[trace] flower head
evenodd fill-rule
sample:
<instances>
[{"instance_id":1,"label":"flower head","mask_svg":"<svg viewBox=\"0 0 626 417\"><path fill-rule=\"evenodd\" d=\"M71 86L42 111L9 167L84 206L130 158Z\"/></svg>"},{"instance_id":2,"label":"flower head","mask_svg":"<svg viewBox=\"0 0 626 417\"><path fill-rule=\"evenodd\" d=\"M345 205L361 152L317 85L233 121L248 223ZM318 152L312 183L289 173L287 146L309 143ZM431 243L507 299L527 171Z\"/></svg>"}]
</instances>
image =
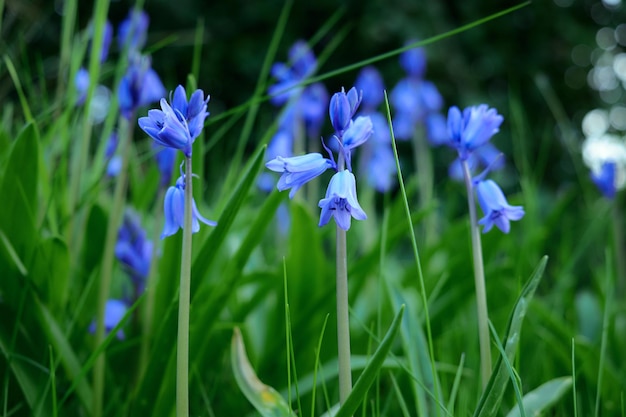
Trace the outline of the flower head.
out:
<instances>
[{"instance_id":1,"label":"flower head","mask_svg":"<svg viewBox=\"0 0 626 417\"><path fill-rule=\"evenodd\" d=\"M315 56L305 41L300 40L295 43L289 51L289 63L275 63L270 70L271 74L278 82L269 87L268 92L271 97L271 102L276 105L283 105L293 96L298 94L301 88L296 86L311 75L315 70L317 64Z\"/></svg>"},{"instance_id":2,"label":"flower head","mask_svg":"<svg viewBox=\"0 0 626 417\"><path fill-rule=\"evenodd\" d=\"M356 181L354 176L349 170L342 170L333 175L328 186L325 198L321 200L318 205L321 209L319 227L328 223L331 217L334 217L338 227L346 231L350 228L352 216L358 220L364 220L368 217L358 202L356 191Z\"/></svg>"},{"instance_id":3,"label":"flower head","mask_svg":"<svg viewBox=\"0 0 626 417\"><path fill-rule=\"evenodd\" d=\"M423 78L426 68L426 55L423 48L414 48L408 50L404 52L400 55L400 64L410 77L417 78ZM416 41L410 41L406 44L414 43Z\"/></svg>"},{"instance_id":4,"label":"flower head","mask_svg":"<svg viewBox=\"0 0 626 417\"><path fill-rule=\"evenodd\" d=\"M482 105L465 108L462 114L458 107L454 106L449 109L448 118L448 132L450 141L449 145L457 149L461 159L466 160L472 151L488 142L494 134L498 132L503 119L494 108L490 108L485 104L480 104Z\"/></svg>"},{"instance_id":5,"label":"flower head","mask_svg":"<svg viewBox=\"0 0 626 417\"><path fill-rule=\"evenodd\" d=\"M165 224L161 235L161 239L174 234L181 228L183 228L184 224L185 199L184 195L185 187L185 177L183 174L177 181L175 186L169 187L166 193L164 203L164 210ZM200 228L199 221L210 226L217 226L216 222L204 218L198 211L195 201L192 198L192 233L198 232Z\"/></svg>"},{"instance_id":6,"label":"flower head","mask_svg":"<svg viewBox=\"0 0 626 417\"><path fill-rule=\"evenodd\" d=\"M151 61L149 57L133 53L129 58L129 65L125 74L121 80L118 90L118 96L120 111L126 118L130 118L139 107L144 106L157 101L165 95L166 91L156 72L151 67Z\"/></svg>"},{"instance_id":7,"label":"flower head","mask_svg":"<svg viewBox=\"0 0 626 417\"><path fill-rule=\"evenodd\" d=\"M126 314L128 307L124 301L116 299L108 299L105 305L104 320L104 325L105 333L108 333L116 327ZM122 341L125 337L124 331L120 328L115 336ZM89 331L94 334L96 330L96 324L94 320L89 327Z\"/></svg>"},{"instance_id":8,"label":"flower head","mask_svg":"<svg viewBox=\"0 0 626 417\"><path fill-rule=\"evenodd\" d=\"M159 145L155 142L153 142L153 147L156 151L155 158L160 175L160 186L165 187L169 185L171 180L174 165L176 157L176 150L172 148L166 147Z\"/></svg>"},{"instance_id":9,"label":"flower head","mask_svg":"<svg viewBox=\"0 0 626 417\"><path fill-rule=\"evenodd\" d=\"M521 219L525 214L524 209L520 206L513 206L509 205L500 187L492 180L479 181L476 186L476 190L479 203L485 216L477 222L484 226L483 233L488 232L495 225L504 233L510 232L510 220L516 221Z\"/></svg>"},{"instance_id":10,"label":"flower head","mask_svg":"<svg viewBox=\"0 0 626 417\"><path fill-rule=\"evenodd\" d=\"M153 249L152 241L148 239L145 231L141 226L140 220L137 214L131 211L127 211L124 215L124 221L118 232L118 238L115 247L115 254L117 258L122 264L132 279L138 294L143 293L144 285L149 273Z\"/></svg>"},{"instance_id":11,"label":"flower head","mask_svg":"<svg viewBox=\"0 0 626 417\"><path fill-rule=\"evenodd\" d=\"M355 87L353 87L346 93L344 89L340 92L336 93L332 96L330 101L329 112L332 125L336 132L341 133L348 127L362 99L362 94L358 93Z\"/></svg>"},{"instance_id":12,"label":"flower head","mask_svg":"<svg viewBox=\"0 0 626 417\"><path fill-rule=\"evenodd\" d=\"M355 89L362 91L362 104L363 108L371 111L376 109L384 100L384 85L382 77L376 68L372 66L367 66L362 69L357 77L355 84Z\"/></svg>"},{"instance_id":13,"label":"flower head","mask_svg":"<svg viewBox=\"0 0 626 417\"><path fill-rule=\"evenodd\" d=\"M146 42L148 26L149 26L149 17L145 11L132 8L127 17L119 26L118 31L118 40L119 48L123 50L126 46L131 51L138 51L142 49Z\"/></svg>"},{"instance_id":14,"label":"flower head","mask_svg":"<svg viewBox=\"0 0 626 417\"><path fill-rule=\"evenodd\" d=\"M205 100L203 90L196 90L187 102L185 89L181 86L177 86L170 104L163 97L160 102L161 110L153 109L148 112L148 116L139 118L138 123L141 128L159 144L166 147L182 150L187 157L191 157L193 143L200 134L204 125L205 118L210 114L206 111L209 95Z\"/></svg>"},{"instance_id":15,"label":"flower head","mask_svg":"<svg viewBox=\"0 0 626 417\"><path fill-rule=\"evenodd\" d=\"M308 182L322 174L329 168L334 167L334 163L330 160L325 158L319 153L310 153L304 155L284 158L280 156L266 163L266 167L271 170L282 174L277 185L277 189L281 191L292 188L288 197L293 198L298 189Z\"/></svg>"},{"instance_id":16,"label":"flower head","mask_svg":"<svg viewBox=\"0 0 626 417\"><path fill-rule=\"evenodd\" d=\"M606 198L613 198L617 191L626 187L626 143L623 138L610 134L604 133L599 136L593 136L586 139L583 143L582 149L583 159L586 165L590 168L592 180Z\"/></svg>"}]
</instances>

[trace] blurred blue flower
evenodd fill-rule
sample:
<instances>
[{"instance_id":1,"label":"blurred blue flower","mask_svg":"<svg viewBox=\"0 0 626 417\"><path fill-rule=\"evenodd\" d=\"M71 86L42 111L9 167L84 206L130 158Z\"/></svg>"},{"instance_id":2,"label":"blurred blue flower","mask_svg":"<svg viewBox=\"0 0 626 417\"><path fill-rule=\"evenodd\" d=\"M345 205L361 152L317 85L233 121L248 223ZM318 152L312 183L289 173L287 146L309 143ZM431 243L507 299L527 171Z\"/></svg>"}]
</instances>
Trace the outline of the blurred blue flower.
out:
<instances>
[{"instance_id":1,"label":"blurred blue flower","mask_svg":"<svg viewBox=\"0 0 626 417\"><path fill-rule=\"evenodd\" d=\"M161 235L161 239L174 234L184 226L184 214L185 200L184 196L185 184L185 177L183 174L177 181L175 186L169 187L166 193L164 201L164 210L165 224ZM210 226L217 226L216 222L204 218L198 211L195 201L192 199L192 233L198 232L200 228L199 221Z\"/></svg>"},{"instance_id":2,"label":"blurred blue flower","mask_svg":"<svg viewBox=\"0 0 626 417\"><path fill-rule=\"evenodd\" d=\"M279 106L284 104L293 96L298 95L301 91L303 87L296 87L314 72L317 64L316 59L306 42L299 40L289 50L289 63L275 63L270 70L271 75L278 81L268 88L268 94L271 96L270 101L275 105Z\"/></svg>"},{"instance_id":3,"label":"blurred blue flower","mask_svg":"<svg viewBox=\"0 0 626 417\"><path fill-rule=\"evenodd\" d=\"M77 71L74 82L76 88L77 94L77 100L76 104L80 106L80 105L84 104L89 86L90 82L90 78L88 70L82 67Z\"/></svg>"},{"instance_id":4,"label":"blurred blue flower","mask_svg":"<svg viewBox=\"0 0 626 417\"><path fill-rule=\"evenodd\" d=\"M203 90L196 90L187 102L185 89L179 85L175 91L170 105L163 97L160 102L161 110L154 109L148 111L148 116L139 118L138 123L140 127L160 145L183 151L186 157L192 157L192 146L195 140L201 133L205 119L210 114L206 111L209 95L205 100Z\"/></svg>"},{"instance_id":5,"label":"blurred blue flower","mask_svg":"<svg viewBox=\"0 0 626 417\"><path fill-rule=\"evenodd\" d=\"M424 76L426 69L426 56L425 52L423 48L413 48L403 52L400 56L400 63L402 67L406 72L409 77L416 78L421 78ZM415 40L411 40L406 43L406 45L417 42Z\"/></svg>"},{"instance_id":6,"label":"blurred blue flower","mask_svg":"<svg viewBox=\"0 0 626 417\"><path fill-rule=\"evenodd\" d=\"M123 116L129 119L139 107L144 106L157 101L166 95L166 91L158 75L151 67L151 61L149 57L140 55L137 53L130 53L127 71L121 80L118 89L118 98L120 110Z\"/></svg>"},{"instance_id":7,"label":"blurred blue flower","mask_svg":"<svg viewBox=\"0 0 626 417\"><path fill-rule=\"evenodd\" d=\"M367 66L360 71L355 82L355 89L362 91L362 98L361 107L363 112L375 111L384 100L384 91L385 89L382 77L376 68L372 66Z\"/></svg>"},{"instance_id":8,"label":"blurred blue flower","mask_svg":"<svg viewBox=\"0 0 626 417\"><path fill-rule=\"evenodd\" d=\"M115 328L125 315L128 309L127 305L124 301L115 299L108 299L105 305L104 322L105 333L108 333ZM120 328L116 334L117 339L123 340L125 337L124 331ZM96 329L96 324L93 320L89 327L90 333L95 333Z\"/></svg>"},{"instance_id":9,"label":"blurred blue flower","mask_svg":"<svg viewBox=\"0 0 626 417\"><path fill-rule=\"evenodd\" d=\"M469 166L470 172L472 175L482 169L488 169L489 171L502 169L505 165L505 159L501 151L497 149L494 145L488 142L477 148L470 154L466 160ZM457 181L464 181L462 162L459 156L450 164L448 172L451 178Z\"/></svg>"},{"instance_id":10,"label":"blurred blue flower","mask_svg":"<svg viewBox=\"0 0 626 417\"><path fill-rule=\"evenodd\" d=\"M334 162L325 158L320 153L310 153L304 155L284 158L279 156L266 163L266 167L272 171L282 173L277 185L277 189L281 191L292 188L288 196L292 199L298 189L308 182L322 174L328 169L334 167Z\"/></svg>"},{"instance_id":11,"label":"blurred blue flower","mask_svg":"<svg viewBox=\"0 0 626 417\"><path fill-rule=\"evenodd\" d=\"M617 192L626 186L626 144L622 137L608 133L602 133L598 136L590 136L584 140L582 148L582 154L584 162L590 169L590 175L592 180L604 196L610 199L614 198Z\"/></svg>"},{"instance_id":12,"label":"blurred blue flower","mask_svg":"<svg viewBox=\"0 0 626 417\"><path fill-rule=\"evenodd\" d=\"M348 169L335 173L331 179L327 189L325 198L321 200L318 205L321 209L319 227L328 223L331 217L334 217L337 224L341 229L346 230L350 228L352 216L358 220L364 220L368 217L359 204L357 199L356 188L356 181L354 176Z\"/></svg>"},{"instance_id":13,"label":"blurred blue flower","mask_svg":"<svg viewBox=\"0 0 626 417\"><path fill-rule=\"evenodd\" d=\"M143 292L150 270L150 266L153 250L153 245L152 241L148 239L145 230L141 227L141 223L138 215L134 212L127 210L124 215L123 222L118 232L118 238L115 247L115 255L129 275L134 285L137 296Z\"/></svg>"},{"instance_id":14,"label":"blurred blue flower","mask_svg":"<svg viewBox=\"0 0 626 417\"><path fill-rule=\"evenodd\" d=\"M510 220L516 221L521 219L525 213L523 207L519 206L513 206L509 205L500 187L493 180L486 180L476 183L476 190L479 203L485 216L478 221L479 224L484 226L483 233L490 231L495 224L502 232L507 233L510 231Z\"/></svg>"},{"instance_id":15,"label":"blurred blue flower","mask_svg":"<svg viewBox=\"0 0 626 417\"><path fill-rule=\"evenodd\" d=\"M111 44L113 36L113 28L109 20L105 21L103 30L102 47L100 57L100 63L104 63L107 59ZM92 46L93 36L94 27L91 21L88 28L90 40L89 41L89 48L93 47Z\"/></svg>"},{"instance_id":16,"label":"blurred blue flower","mask_svg":"<svg viewBox=\"0 0 626 417\"><path fill-rule=\"evenodd\" d=\"M615 197L617 191L616 182L617 167L615 162L607 162L603 163L599 172L594 172L592 171L590 175L592 180L594 183L605 197L611 199Z\"/></svg>"},{"instance_id":17,"label":"blurred blue flower","mask_svg":"<svg viewBox=\"0 0 626 417\"><path fill-rule=\"evenodd\" d=\"M176 149L168 147L164 147L160 145L153 141L153 149L156 150L155 158L160 175L160 187L166 188L170 184L175 162L176 158Z\"/></svg>"},{"instance_id":18,"label":"blurred blue flower","mask_svg":"<svg viewBox=\"0 0 626 417\"><path fill-rule=\"evenodd\" d=\"M478 106L466 107L462 114L458 107L454 106L449 109L448 120L449 145L457 150L461 159L466 160L472 152L489 141L494 134L498 132L503 119L494 108L489 108L485 103Z\"/></svg>"},{"instance_id":19,"label":"blurred blue flower","mask_svg":"<svg viewBox=\"0 0 626 417\"><path fill-rule=\"evenodd\" d=\"M146 42L149 23L149 16L145 11L134 8L129 11L127 18L121 22L118 28L118 43L120 50L122 50L127 47L129 51L138 51L142 49Z\"/></svg>"}]
</instances>

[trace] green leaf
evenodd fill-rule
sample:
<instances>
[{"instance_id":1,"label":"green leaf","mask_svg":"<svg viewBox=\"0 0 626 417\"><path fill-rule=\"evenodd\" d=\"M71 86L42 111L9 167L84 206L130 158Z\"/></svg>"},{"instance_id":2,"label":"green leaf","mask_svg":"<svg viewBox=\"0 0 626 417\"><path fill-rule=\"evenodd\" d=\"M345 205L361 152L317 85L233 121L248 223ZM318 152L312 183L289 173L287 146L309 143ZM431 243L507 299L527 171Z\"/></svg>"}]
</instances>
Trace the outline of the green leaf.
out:
<instances>
[{"instance_id":1,"label":"green leaf","mask_svg":"<svg viewBox=\"0 0 626 417\"><path fill-rule=\"evenodd\" d=\"M513 363L520 337L521 328L528 306L541 279L547 262L547 256L544 256L526 284L516 302L510 317L503 345L509 363ZM510 377L509 370L506 363L501 356L500 356L495 366L494 371L481 397L474 413L474 417L494 417L498 415L499 407Z\"/></svg>"},{"instance_id":2,"label":"green leaf","mask_svg":"<svg viewBox=\"0 0 626 417\"><path fill-rule=\"evenodd\" d=\"M264 417L280 417L282 416L295 417L295 414L281 395L273 388L260 381L250 363L248 359L242 337L238 328L235 327L231 344L231 363L237 384L242 392L260 414Z\"/></svg>"},{"instance_id":3,"label":"green leaf","mask_svg":"<svg viewBox=\"0 0 626 417\"><path fill-rule=\"evenodd\" d=\"M41 241L36 250L32 270L32 278L36 284L46 295L46 301L52 311L59 312L63 311L68 297L68 288L70 272L69 270L70 258L68 248L64 241L57 237L52 237Z\"/></svg>"},{"instance_id":4,"label":"green leaf","mask_svg":"<svg viewBox=\"0 0 626 417\"><path fill-rule=\"evenodd\" d=\"M543 384L534 390L523 396L523 405L526 415L531 416L540 416L544 410L553 405L567 392L572 384L572 378L568 376L553 379ZM518 406L515 406L507 415L507 417L520 417L520 410Z\"/></svg>"},{"instance_id":5,"label":"green leaf","mask_svg":"<svg viewBox=\"0 0 626 417\"><path fill-rule=\"evenodd\" d=\"M381 343L372 357L371 361L361 374L356 382L352 391L335 416L336 417L348 417L353 415L356 411L358 407L364 400L368 390L371 385L375 380L391 347L393 341L402 321L402 316L404 312L405 306L401 305L399 310Z\"/></svg>"}]
</instances>

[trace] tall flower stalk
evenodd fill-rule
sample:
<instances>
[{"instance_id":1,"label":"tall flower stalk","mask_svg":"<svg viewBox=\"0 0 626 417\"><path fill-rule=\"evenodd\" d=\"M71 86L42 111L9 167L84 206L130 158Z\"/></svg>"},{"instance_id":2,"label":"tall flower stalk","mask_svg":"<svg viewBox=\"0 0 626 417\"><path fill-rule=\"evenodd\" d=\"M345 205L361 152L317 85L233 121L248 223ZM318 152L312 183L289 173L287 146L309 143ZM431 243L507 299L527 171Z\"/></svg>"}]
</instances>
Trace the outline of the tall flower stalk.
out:
<instances>
[{"instance_id":1,"label":"tall flower stalk","mask_svg":"<svg viewBox=\"0 0 626 417\"><path fill-rule=\"evenodd\" d=\"M351 219L364 220L368 217L357 200L355 176L352 172L352 150L366 142L373 133L373 125L369 116L360 116L353 120L356 111L361 103L362 95L353 87L347 94L343 89L331 97L329 110L331 122L335 132L332 138L338 149L336 162L331 150L322 141L322 145L330 157L325 159L320 153L313 153L292 157L277 156L265 165L269 169L282 174L276 187L281 191L290 189L290 199L294 196L296 191L306 183L317 177L330 168L336 171L329 183L325 197L319 201L318 205L321 209L319 226L325 226L333 216L337 227L336 238L336 287L340 404L344 404L352 389L350 358L349 310L347 264L347 241L346 231L351 227Z\"/></svg>"},{"instance_id":2,"label":"tall flower stalk","mask_svg":"<svg viewBox=\"0 0 626 417\"><path fill-rule=\"evenodd\" d=\"M196 90L187 101L186 91L182 86L178 86L170 100L160 99L161 110L155 109L149 111L148 116L139 119L139 126L159 144L165 147L181 150L185 157L184 161L185 171L178 179L175 186L169 187L165 195L164 208L165 224L160 238L168 237L178 232L179 227L183 229L179 298L177 349L176 412L177 417L187 417L189 413L189 338L191 265L192 243L192 234L200 230L199 221L215 227L216 223L206 219L198 212L192 193L192 144L201 133L205 119L208 115L207 108L209 97L205 99L203 90Z\"/></svg>"}]
</instances>

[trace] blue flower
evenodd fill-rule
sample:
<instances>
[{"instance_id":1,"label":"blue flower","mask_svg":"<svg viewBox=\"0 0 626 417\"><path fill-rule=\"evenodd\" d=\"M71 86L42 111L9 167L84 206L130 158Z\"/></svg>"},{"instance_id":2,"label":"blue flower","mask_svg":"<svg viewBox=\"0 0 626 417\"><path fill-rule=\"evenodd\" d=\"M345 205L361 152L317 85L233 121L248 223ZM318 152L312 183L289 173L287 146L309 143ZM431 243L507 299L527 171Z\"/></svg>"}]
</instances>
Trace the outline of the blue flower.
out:
<instances>
[{"instance_id":1,"label":"blue flower","mask_svg":"<svg viewBox=\"0 0 626 417\"><path fill-rule=\"evenodd\" d=\"M293 96L298 95L302 88L296 86L311 75L315 70L317 64L316 59L306 42L300 40L295 43L289 51L289 63L275 63L270 70L271 74L278 82L269 87L268 94L271 96L270 101L275 105L283 105Z\"/></svg>"},{"instance_id":2,"label":"blue flower","mask_svg":"<svg viewBox=\"0 0 626 417\"><path fill-rule=\"evenodd\" d=\"M513 206L509 205L500 187L493 180L485 180L477 183L476 190L479 203L485 216L478 221L479 224L484 226L483 233L490 231L495 224L502 232L507 233L510 231L510 220L516 221L521 219L525 214L524 209L520 206Z\"/></svg>"},{"instance_id":3,"label":"blue flower","mask_svg":"<svg viewBox=\"0 0 626 417\"><path fill-rule=\"evenodd\" d=\"M367 66L360 71L355 82L355 89L362 91L362 106L364 111L373 111L384 101L384 85L382 77L376 68L372 66Z\"/></svg>"},{"instance_id":4,"label":"blue flower","mask_svg":"<svg viewBox=\"0 0 626 417\"><path fill-rule=\"evenodd\" d=\"M340 134L348 127L362 99L362 95L358 93L355 87L353 87L346 93L344 89L340 92L336 93L331 97L329 111L331 123L336 132Z\"/></svg>"},{"instance_id":5,"label":"blue flower","mask_svg":"<svg viewBox=\"0 0 626 417\"><path fill-rule=\"evenodd\" d=\"M604 133L599 136L590 136L583 142L582 151L583 159L585 163L590 169L590 175L592 180L606 198L614 198L617 192L626 186L626 144L622 138L616 135Z\"/></svg>"},{"instance_id":6,"label":"blue flower","mask_svg":"<svg viewBox=\"0 0 626 417\"><path fill-rule=\"evenodd\" d=\"M161 235L161 239L174 234L184 226L184 215L185 199L184 195L185 187L185 180L184 175L178 178L175 186L169 187L166 193L164 201L164 210L165 224ZM199 221L210 226L216 226L217 223L204 218L198 211L195 201L192 198L192 233L198 232L200 228Z\"/></svg>"},{"instance_id":7,"label":"blue flower","mask_svg":"<svg viewBox=\"0 0 626 417\"><path fill-rule=\"evenodd\" d=\"M121 79L118 90L118 97L120 110L123 116L129 119L139 107L144 106L157 101L165 96L166 91L156 72L151 67L151 61L149 57L133 53L129 58L129 65L125 74Z\"/></svg>"},{"instance_id":8,"label":"blue flower","mask_svg":"<svg viewBox=\"0 0 626 417\"><path fill-rule=\"evenodd\" d=\"M119 26L118 31L118 45L121 50L128 46L129 51L138 51L142 49L146 42L148 26L149 26L149 17L145 11L132 8L127 17Z\"/></svg>"},{"instance_id":9,"label":"blue flower","mask_svg":"<svg viewBox=\"0 0 626 417\"><path fill-rule=\"evenodd\" d=\"M153 141L153 147L156 151L155 158L160 175L160 186L165 187L170 184L174 165L176 158L176 149L162 146Z\"/></svg>"},{"instance_id":10,"label":"blue flower","mask_svg":"<svg viewBox=\"0 0 626 417\"><path fill-rule=\"evenodd\" d=\"M328 186L325 198L321 200L318 205L321 209L319 227L328 223L331 217L335 218L337 226L346 231L350 228L352 216L358 220L364 220L368 217L359 204L357 199L356 188L356 181L354 176L349 170L342 170L333 175Z\"/></svg>"},{"instance_id":11,"label":"blue flower","mask_svg":"<svg viewBox=\"0 0 626 417\"><path fill-rule=\"evenodd\" d=\"M461 159L466 160L471 152L488 142L494 134L498 132L503 119L494 108L489 108L485 103L478 106L466 107L462 114L458 107L454 106L449 109L448 118L448 131L450 140L449 145L457 150Z\"/></svg>"},{"instance_id":12,"label":"blue flower","mask_svg":"<svg viewBox=\"0 0 626 417\"><path fill-rule=\"evenodd\" d=\"M193 143L200 134L204 125L205 118L210 114L206 111L209 95L205 100L203 90L196 90L187 102L185 89L181 86L177 86L170 104L163 97L160 102L161 110L153 109L148 111L148 116L139 118L138 123L141 128L159 144L166 147L182 150L186 157L191 157Z\"/></svg>"},{"instance_id":13,"label":"blue flower","mask_svg":"<svg viewBox=\"0 0 626 417\"><path fill-rule=\"evenodd\" d=\"M591 178L594 183L605 197L611 199L615 197L617 189L616 182L617 166L615 162L604 162L598 172L591 171Z\"/></svg>"},{"instance_id":14,"label":"blue flower","mask_svg":"<svg viewBox=\"0 0 626 417\"><path fill-rule=\"evenodd\" d=\"M108 333L116 327L126 314L128 307L124 301L115 299L108 299L105 305L104 324L105 333ZM125 337L124 331L120 328L115 336L122 341ZM90 325L89 330L91 333L95 333L96 329L96 324L94 320Z\"/></svg>"},{"instance_id":15,"label":"blue flower","mask_svg":"<svg viewBox=\"0 0 626 417\"><path fill-rule=\"evenodd\" d=\"M424 76L426 68L426 55L423 48L413 48L403 52L400 56L400 63L403 68L410 77L417 78L421 78ZM411 41L407 42L407 44L415 43L415 39Z\"/></svg>"},{"instance_id":16,"label":"blue flower","mask_svg":"<svg viewBox=\"0 0 626 417\"><path fill-rule=\"evenodd\" d=\"M342 140L344 149L347 151L354 149L364 143L373 133L373 124L371 118L368 116L358 116L355 120L350 122L348 127L343 134Z\"/></svg>"},{"instance_id":17,"label":"blue flower","mask_svg":"<svg viewBox=\"0 0 626 417\"><path fill-rule=\"evenodd\" d=\"M477 148L471 153L468 156L466 160L469 166L470 172L472 175L480 169L488 169L489 171L502 169L505 165L505 159L501 151L492 144L488 142L487 143ZM464 176L462 162L459 156L450 164L448 173L451 178L457 181L464 181Z\"/></svg>"},{"instance_id":18,"label":"blue flower","mask_svg":"<svg viewBox=\"0 0 626 417\"><path fill-rule=\"evenodd\" d=\"M153 250L153 242L147 238L147 234L141 226L140 220L137 214L131 211L125 211L123 223L118 232L118 238L115 247L115 255L129 274L135 286L137 295L142 293L150 271L150 266Z\"/></svg>"},{"instance_id":19,"label":"blue flower","mask_svg":"<svg viewBox=\"0 0 626 417\"><path fill-rule=\"evenodd\" d=\"M319 153L310 153L304 155L284 158L280 156L266 163L266 167L272 171L282 173L277 185L277 189L281 191L292 188L288 196L292 199L298 189L308 182L322 174L328 169L334 167L334 163L330 160L325 158Z\"/></svg>"}]
</instances>

